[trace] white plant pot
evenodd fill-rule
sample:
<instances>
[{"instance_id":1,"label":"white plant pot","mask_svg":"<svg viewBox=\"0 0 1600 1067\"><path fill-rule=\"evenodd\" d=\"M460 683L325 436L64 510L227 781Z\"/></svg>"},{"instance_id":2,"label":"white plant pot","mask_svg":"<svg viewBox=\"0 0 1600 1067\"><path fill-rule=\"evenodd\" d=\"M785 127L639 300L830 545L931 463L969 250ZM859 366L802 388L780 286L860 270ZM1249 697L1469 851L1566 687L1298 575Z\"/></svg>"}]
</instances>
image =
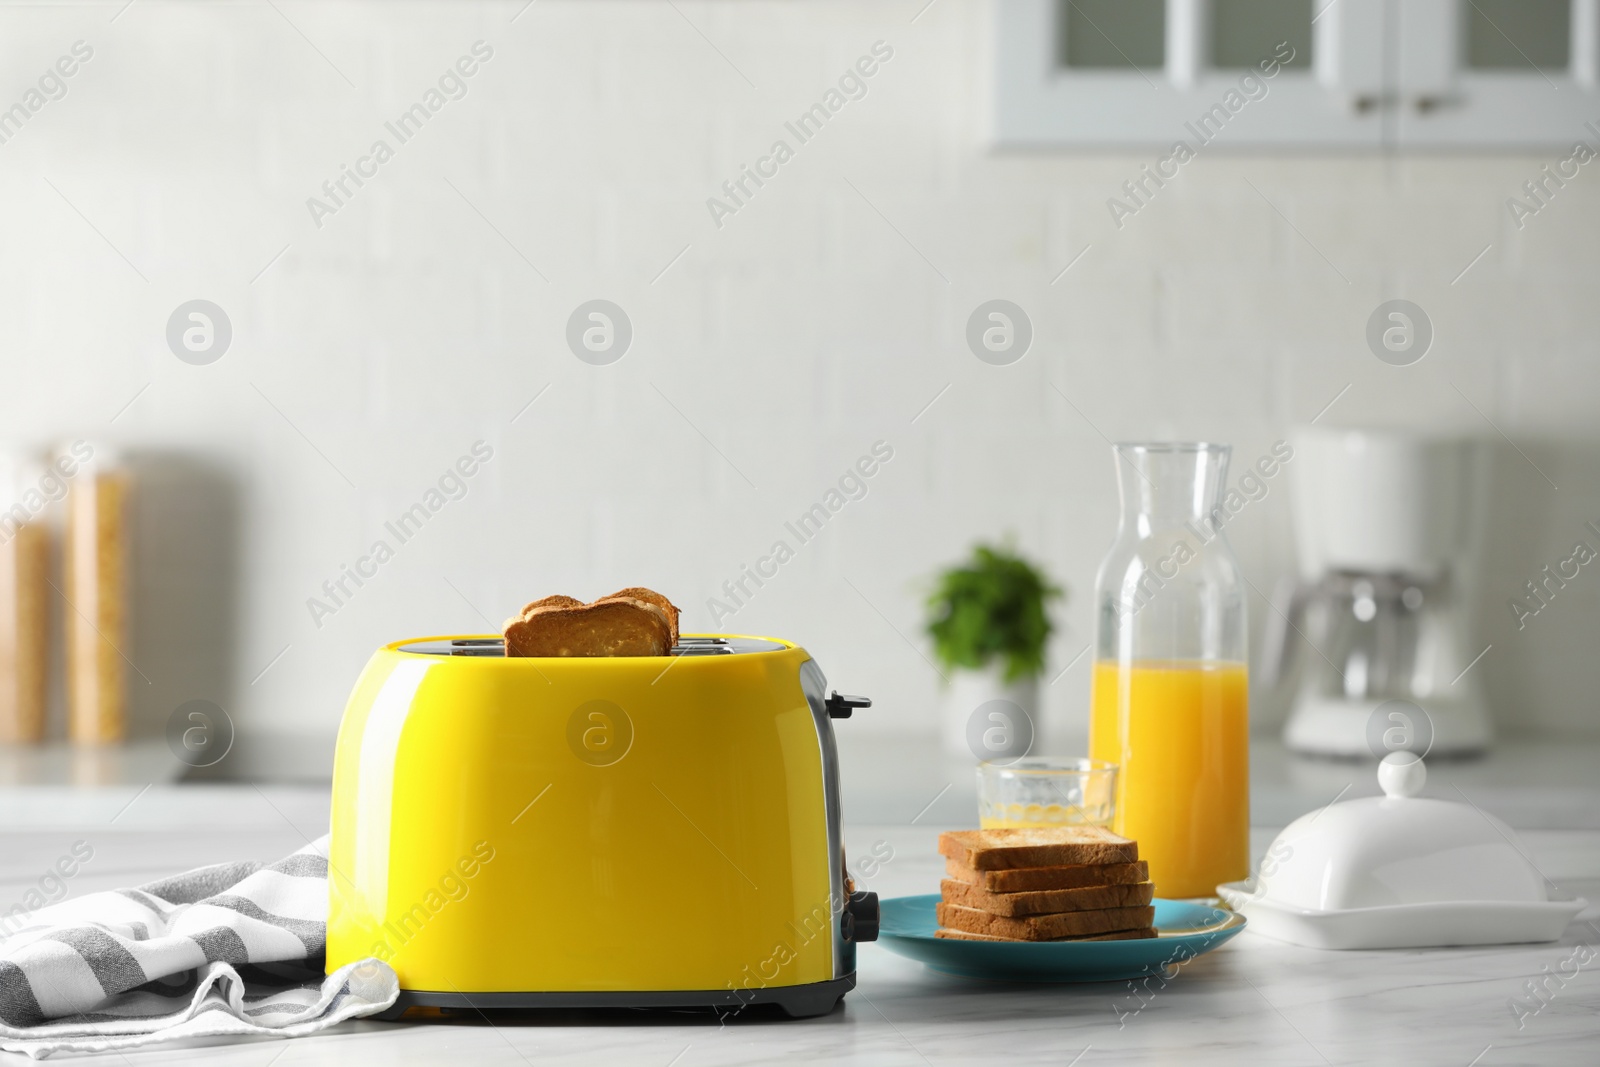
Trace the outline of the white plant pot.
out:
<instances>
[{"instance_id":1,"label":"white plant pot","mask_svg":"<svg viewBox=\"0 0 1600 1067\"><path fill-rule=\"evenodd\" d=\"M956 670L943 693L943 745L950 755L974 759L1008 759L1042 751L1038 677L1034 676L1008 683L1003 680L1003 664L996 663L980 670Z\"/></svg>"}]
</instances>

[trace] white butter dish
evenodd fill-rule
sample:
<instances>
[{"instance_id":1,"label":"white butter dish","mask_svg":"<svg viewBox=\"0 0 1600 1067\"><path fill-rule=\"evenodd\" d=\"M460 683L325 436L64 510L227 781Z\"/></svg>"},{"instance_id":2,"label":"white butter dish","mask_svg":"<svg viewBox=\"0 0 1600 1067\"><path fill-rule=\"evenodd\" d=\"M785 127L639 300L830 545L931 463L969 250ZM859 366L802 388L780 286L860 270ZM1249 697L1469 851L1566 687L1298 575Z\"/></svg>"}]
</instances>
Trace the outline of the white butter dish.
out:
<instances>
[{"instance_id":1,"label":"white butter dish","mask_svg":"<svg viewBox=\"0 0 1600 1067\"><path fill-rule=\"evenodd\" d=\"M1327 950L1473 945L1556 940L1588 902L1557 891L1534 868L1510 827L1470 804L1418 797L1426 775L1422 760L1409 753L1392 753L1379 765L1378 776L1386 795L1334 804L1296 819L1276 838L1254 878L1217 887L1227 904L1248 918L1251 930L1283 941Z\"/></svg>"}]
</instances>

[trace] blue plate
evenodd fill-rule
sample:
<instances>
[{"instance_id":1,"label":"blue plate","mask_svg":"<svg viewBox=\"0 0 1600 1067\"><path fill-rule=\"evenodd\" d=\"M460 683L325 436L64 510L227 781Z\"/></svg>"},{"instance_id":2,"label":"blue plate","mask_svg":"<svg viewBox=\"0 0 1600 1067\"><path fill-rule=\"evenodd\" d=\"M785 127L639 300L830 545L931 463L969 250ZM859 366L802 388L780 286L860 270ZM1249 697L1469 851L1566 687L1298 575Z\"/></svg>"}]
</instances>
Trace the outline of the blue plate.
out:
<instances>
[{"instance_id":1,"label":"blue plate","mask_svg":"<svg viewBox=\"0 0 1600 1067\"><path fill-rule=\"evenodd\" d=\"M1159 937L1133 940L1022 943L974 941L936 938L935 906L941 898L937 894L894 898L882 901L879 944L898 954L924 962L933 970L957 976L1016 982L1089 982L1122 980L1162 972L1213 949L1237 935L1247 925L1243 915L1208 906L1156 898L1153 902Z\"/></svg>"}]
</instances>

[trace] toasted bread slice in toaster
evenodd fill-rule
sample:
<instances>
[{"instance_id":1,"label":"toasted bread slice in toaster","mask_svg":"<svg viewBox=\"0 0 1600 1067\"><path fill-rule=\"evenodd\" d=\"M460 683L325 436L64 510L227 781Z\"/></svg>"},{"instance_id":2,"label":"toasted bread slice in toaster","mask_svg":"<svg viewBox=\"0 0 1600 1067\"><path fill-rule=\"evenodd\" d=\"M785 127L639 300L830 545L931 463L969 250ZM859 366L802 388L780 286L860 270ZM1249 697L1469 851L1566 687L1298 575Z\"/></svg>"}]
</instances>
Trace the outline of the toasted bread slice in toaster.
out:
<instances>
[{"instance_id":1,"label":"toasted bread slice in toaster","mask_svg":"<svg viewBox=\"0 0 1600 1067\"><path fill-rule=\"evenodd\" d=\"M545 597L525 605L517 617L519 618L536 609L552 607L582 607L584 602L573 597L558 594Z\"/></svg>"},{"instance_id":2,"label":"toasted bread slice in toaster","mask_svg":"<svg viewBox=\"0 0 1600 1067\"><path fill-rule=\"evenodd\" d=\"M583 602L573 597L558 594L545 597L528 603L516 614L505 620L502 625L502 634L514 625L526 619L535 612L553 608L573 608L585 606ZM508 639L507 644L507 656L512 654L509 650L510 643Z\"/></svg>"},{"instance_id":3,"label":"toasted bread slice in toaster","mask_svg":"<svg viewBox=\"0 0 1600 1067\"><path fill-rule=\"evenodd\" d=\"M674 644L668 614L654 604L631 598L603 600L588 604L568 603L572 598L552 597L530 604L521 616L507 621L504 628L505 650L507 657L572 657L667 656Z\"/></svg>"},{"instance_id":4,"label":"toasted bread slice in toaster","mask_svg":"<svg viewBox=\"0 0 1600 1067\"><path fill-rule=\"evenodd\" d=\"M643 587L628 587L598 599L596 603L620 599L631 599L654 605L666 614L670 627L672 644L676 645L679 638L679 609L665 596L653 590Z\"/></svg>"}]
</instances>

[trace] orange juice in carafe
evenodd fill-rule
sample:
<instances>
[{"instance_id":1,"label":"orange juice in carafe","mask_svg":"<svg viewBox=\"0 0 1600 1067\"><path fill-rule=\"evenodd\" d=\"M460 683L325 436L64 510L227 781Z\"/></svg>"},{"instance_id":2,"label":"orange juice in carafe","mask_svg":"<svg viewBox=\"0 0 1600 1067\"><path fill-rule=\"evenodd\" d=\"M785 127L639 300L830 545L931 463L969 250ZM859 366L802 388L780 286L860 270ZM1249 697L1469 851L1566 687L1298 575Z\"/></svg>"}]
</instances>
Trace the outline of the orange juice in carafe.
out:
<instances>
[{"instance_id":1,"label":"orange juice in carafe","mask_svg":"<svg viewBox=\"0 0 1600 1067\"><path fill-rule=\"evenodd\" d=\"M1137 842L1159 897L1213 897L1219 884L1248 876L1248 703L1245 583L1223 530L1229 447L1210 443L1154 442L1114 446L1122 512L1117 537L1102 563L1096 585L1096 661L1092 671L1089 755L1119 765L1113 829Z\"/></svg>"},{"instance_id":2,"label":"orange juice in carafe","mask_svg":"<svg viewBox=\"0 0 1600 1067\"><path fill-rule=\"evenodd\" d=\"M1126 664L1100 660L1093 668L1089 757L1119 764L1113 830L1136 841L1160 896L1182 898L1214 895L1217 884L1242 879L1248 875L1248 690L1246 665L1238 662L1134 660Z\"/></svg>"}]
</instances>

